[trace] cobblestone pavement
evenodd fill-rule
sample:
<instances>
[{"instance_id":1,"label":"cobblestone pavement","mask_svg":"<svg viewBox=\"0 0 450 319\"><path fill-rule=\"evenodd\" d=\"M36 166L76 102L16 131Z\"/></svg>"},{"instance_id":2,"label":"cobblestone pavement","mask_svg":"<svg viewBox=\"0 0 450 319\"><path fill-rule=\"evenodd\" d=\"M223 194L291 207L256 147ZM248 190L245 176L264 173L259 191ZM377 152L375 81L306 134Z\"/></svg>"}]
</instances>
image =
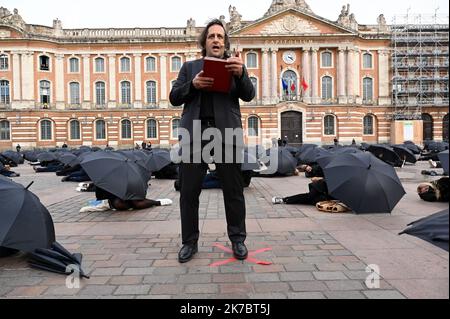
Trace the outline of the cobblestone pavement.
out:
<instances>
[{"instance_id":1,"label":"cobblestone pavement","mask_svg":"<svg viewBox=\"0 0 450 319\"><path fill-rule=\"evenodd\" d=\"M268 247L272 250L258 254L255 258L271 262L269 266L258 265L245 261L214 267L209 265L232 257L214 244L228 246L223 199L220 190L203 191L200 202L201 235L199 253L190 263L180 265L177 260L177 253L180 247L179 194L173 189L173 181L152 180L148 196L153 199L170 198L175 202L172 206L125 213L111 212L80 214L79 209L95 197L93 193L76 193L74 183L63 183L53 174L36 174L27 164L17 168L21 175L16 181L26 185L33 181L32 191L38 195L51 213L54 220L58 241L71 251L84 254L83 267L92 278L81 282L80 289L67 289L66 277L28 268L24 254L0 260L0 298L187 298L255 299L394 298L449 298L448 253L414 237L397 235L408 223L446 208L445 204L422 202L414 192L418 182L431 178L421 176L420 171L429 167L424 163L408 166L398 171L406 190L407 194L391 214L371 215L329 215L318 212L314 207L303 206L271 205L271 198L276 195L291 195L306 191L308 180L303 177L267 179L253 179L250 188L246 189L248 244L250 252ZM381 274L380 289L369 289L366 284L366 265L378 265Z\"/></svg>"}]
</instances>

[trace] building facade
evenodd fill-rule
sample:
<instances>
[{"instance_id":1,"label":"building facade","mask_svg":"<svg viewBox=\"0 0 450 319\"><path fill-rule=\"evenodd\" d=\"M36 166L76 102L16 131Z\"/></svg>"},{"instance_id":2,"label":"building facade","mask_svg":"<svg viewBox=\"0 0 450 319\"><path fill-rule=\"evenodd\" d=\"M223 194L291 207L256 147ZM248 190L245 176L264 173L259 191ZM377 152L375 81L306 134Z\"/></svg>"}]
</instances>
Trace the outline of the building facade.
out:
<instances>
[{"instance_id":1,"label":"building facade","mask_svg":"<svg viewBox=\"0 0 450 319\"><path fill-rule=\"evenodd\" d=\"M168 146L177 143L177 133L183 109L171 106L168 98L173 84L183 63L202 57L196 41L203 28L197 27L193 19L188 20L185 28L85 29L63 29L61 21L55 20L52 27L26 24L15 8L13 12L0 7L0 149L11 148L18 144L24 147L54 147L66 143L70 146L85 145L127 147L146 140L155 145ZM249 103L242 103L241 113L247 141L270 145L273 138L287 137L291 144L311 143L328 144L336 138L342 143L349 143L354 139L358 142L377 143L390 142L395 110L392 97L392 33L381 14L376 25L359 25L347 5L343 7L336 22L315 15L304 0L274 0L266 14L256 21L244 21L236 8L230 7L228 21L221 17L227 24L231 37L232 47L241 53L257 93L255 99ZM448 98L446 107L431 105L424 108L423 112L434 115L434 139L441 141L448 132Z\"/></svg>"}]
</instances>

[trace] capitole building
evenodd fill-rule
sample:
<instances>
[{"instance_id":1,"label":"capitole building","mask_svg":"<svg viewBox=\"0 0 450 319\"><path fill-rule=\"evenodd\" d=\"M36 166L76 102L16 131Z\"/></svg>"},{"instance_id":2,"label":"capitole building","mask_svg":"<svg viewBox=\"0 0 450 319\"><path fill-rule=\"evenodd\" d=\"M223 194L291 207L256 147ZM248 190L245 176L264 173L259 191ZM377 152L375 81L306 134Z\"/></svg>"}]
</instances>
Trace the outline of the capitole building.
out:
<instances>
[{"instance_id":1,"label":"capitole building","mask_svg":"<svg viewBox=\"0 0 450 319\"><path fill-rule=\"evenodd\" d=\"M204 26L197 26L193 18L187 21L186 27L84 29L64 29L60 20L54 20L52 27L27 24L15 8L12 12L2 7L0 13L0 149L10 149L19 144L24 148L61 146L64 142L73 147L82 145L97 146L129 147L144 141L165 147L178 143L177 130L184 109L170 105L169 96L171 88L183 63L201 57L197 39ZM375 25L360 25L348 6L343 7L336 21L331 21L315 14L304 0L274 0L265 15L256 21L245 21L235 7L229 7L229 21L220 16L226 23L231 36L232 48L240 52L257 93L253 102L241 103L242 124L246 130L246 142L271 145L274 138L287 137L291 145L305 143L330 144L336 138L343 144L355 142L377 143L392 142L402 137L402 129L398 130L392 91L392 33L383 16L374 17ZM429 114L433 120L432 134L434 140L448 139L448 74L447 70L447 94L439 105L432 104L422 107L420 112ZM423 121L414 118L412 139L421 144L423 138Z\"/></svg>"}]
</instances>

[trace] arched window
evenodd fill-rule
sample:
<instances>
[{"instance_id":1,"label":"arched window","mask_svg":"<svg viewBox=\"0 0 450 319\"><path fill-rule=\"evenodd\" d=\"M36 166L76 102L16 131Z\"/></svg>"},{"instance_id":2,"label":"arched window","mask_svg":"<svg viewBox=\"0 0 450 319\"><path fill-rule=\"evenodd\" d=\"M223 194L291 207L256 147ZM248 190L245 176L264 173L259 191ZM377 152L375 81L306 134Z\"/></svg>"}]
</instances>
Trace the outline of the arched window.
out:
<instances>
[{"instance_id":1,"label":"arched window","mask_svg":"<svg viewBox=\"0 0 450 319\"><path fill-rule=\"evenodd\" d=\"M257 54L252 52L246 55L247 60L246 63L247 68L257 68Z\"/></svg>"},{"instance_id":2,"label":"arched window","mask_svg":"<svg viewBox=\"0 0 450 319\"><path fill-rule=\"evenodd\" d=\"M80 140L81 138L80 122L77 120L72 120L69 125L70 133L70 140Z\"/></svg>"},{"instance_id":3,"label":"arched window","mask_svg":"<svg viewBox=\"0 0 450 319\"><path fill-rule=\"evenodd\" d=\"M0 83L0 104L9 104L10 102L10 85L9 81L5 80L1 80Z\"/></svg>"},{"instance_id":4,"label":"arched window","mask_svg":"<svg viewBox=\"0 0 450 319\"><path fill-rule=\"evenodd\" d=\"M153 57L147 57L146 60L146 71L149 72L155 72L156 70L156 59Z\"/></svg>"},{"instance_id":5,"label":"arched window","mask_svg":"<svg viewBox=\"0 0 450 319\"><path fill-rule=\"evenodd\" d=\"M250 77L250 79L253 85L255 92L258 92L258 79L255 77Z\"/></svg>"},{"instance_id":6,"label":"arched window","mask_svg":"<svg viewBox=\"0 0 450 319\"><path fill-rule=\"evenodd\" d=\"M44 71L49 71L50 69L50 58L47 56L43 55L39 57L39 70Z\"/></svg>"},{"instance_id":7,"label":"arched window","mask_svg":"<svg viewBox=\"0 0 450 319\"><path fill-rule=\"evenodd\" d=\"M374 117L371 115L366 115L363 120L363 130L364 130L363 134L366 135L373 135L374 133Z\"/></svg>"},{"instance_id":8,"label":"arched window","mask_svg":"<svg viewBox=\"0 0 450 319\"><path fill-rule=\"evenodd\" d=\"M104 73L105 71L105 62L104 58L98 57L95 60L95 72L98 73Z\"/></svg>"},{"instance_id":9,"label":"arched window","mask_svg":"<svg viewBox=\"0 0 450 319\"><path fill-rule=\"evenodd\" d=\"M130 105L131 103L131 83L127 81L123 81L122 83L121 81L121 104L126 105Z\"/></svg>"},{"instance_id":10,"label":"arched window","mask_svg":"<svg viewBox=\"0 0 450 319\"><path fill-rule=\"evenodd\" d=\"M177 56L173 56L171 60L172 61L171 66L172 64L172 72L179 72L181 68L182 64L181 58Z\"/></svg>"},{"instance_id":11,"label":"arched window","mask_svg":"<svg viewBox=\"0 0 450 319\"><path fill-rule=\"evenodd\" d=\"M157 124L156 120L152 119L149 119L147 122L147 139L157 139Z\"/></svg>"},{"instance_id":12,"label":"arched window","mask_svg":"<svg viewBox=\"0 0 450 319\"><path fill-rule=\"evenodd\" d=\"M80 84L76 82L72 82L69 84L70 88L70 102L73 106L74 105L80 104Z\"/></svg>"},{"instance_id":13,"label":"arched window","mask_svg":"<svg viewBox=\"0 0 450 319\"><path fill-rule=\"evenodd\" d=\"M364 54L363 55L363 68L365 69L369 69L373 68L373 59L371 54L370 53L366 53Z\"/></svg>"},{"instance_id":14,"label":"arched window","mask_svg":"<svg viewBox=\"0 0 450 319\"><path fill-rule=\"evenodd\" d=\"M130 58L126 57L122 57L120 60L121 72L130 72L131 70L131 63Z\"/></svg>"},{"instance_id":15,"label":"arched window","mask_svg":"<svg viewBox=\"0 0 450 319\"><path fill-rule=\"evenodd\" d=\"M290 100L296 97L297 96L298 80L296 73L290 70L288 70L283 73L282 80L283 91L283 95L285 99Z\"/></svg>"},{"instance_id":16,"label":"arched window","mask_svg":"<svg viewBox=\"0 0 450 319\"><path fill-rule=\"evenodd\" d=\"M257 117L253 116L248 118L248 136L253 137L255 137L259 136L259 120Z\"/></svg>"},{"instance_id":17,"label":"arched window","mask_svg":"<svg viewBox=\"0 0 450 319\"><path fill-rule=\"evenodd\" d=\"M104 120L97 120L95 123L95 136L96 140L105 140L106 138L106 124Z\"/></svg>"},{"instance_id":18,"label":"arched window","mask_svg":"<svg viewBox=\"0 0 450 319\"><path fill-rule=\"evenodd\" d=\"M124 139L131 139L132 137L132 124L130 120L126 119L123 119L121 123L121 138Z\"/></svg>"},{"instance_id":19,"label":"arched window","mask_svg":"<svg viewBox=\"0 0 450 319\"><path fill-rule=\"evenodd\" d=\"M178 132L180 127L181 121L180 119L174 119L172 122L172 139L178 139L179 137Z\"/></svg>"},{"instance_id":20,"label":"arched window","mask_svg":"<svg viewBox=\"0 0 450 319\"><path fill-rule=\"evenodd\" d=\"M45 104L49 104L50 102L50 82L45 80L41 80L43 81L40 81L40 103Z\"/></svg>"},{"instance_id":21,"label":"arched window","mask_svg":"<svg viewBox=\"0 0 450 319\"><path fill-rule=\"evenodd\" d=\"M70 58L69 60L70 72L73 73L79 73L79 59L77 58Z\"/></svg>"},{"instance_id":22,"label":"arched window","mask_svg":"<svg viewBox=\"0 0 450 319\"><path fill-rule=\"evenodd\" d=\"M433 119L431 115L429 114L424 113L423 115L422 113L423 127L423 139L424 141L429 140L433 140Z\"/></svg>"},{"instance_id":23,"label":"arched window","mask_svg":"<svg viewBox=\"0 0 450 319\"><path fill-rule=\"evenodd\" d=\"M328 68L332 67L332 53L327 51L326 52L322 52L321 57L322 64L322 68Z\"/></svg>"},{"instance_id":24,"label":"arched window","mask_svg":"<svg viewBox=\"0 0 450 319\"><path fill-rule=\"evenodd\" d=\"M41 136L41 140L52 140L52 122L49 120L42 120L40 123Z\"/></svg>"},{"instance_id":25,"label":"arched window","mask_svg":"<svg viewBox=\"0 0 450 319\"><path fill-rule=\"evenodd\" d=\"M96 98L96 105L101 106L107 105L106 104L106 86L104 82L96 82L95 86Z\"/></svg>"},{"instance_id":26,"label":"arched window","mask_svg":"<svg viewBox=\"0 0 450 319\"><path fill-rule=\"evenodd\" d=\"M146 83L147 101L148 104L156 104L156 94L157 90L156 83L155 81L149 81L147 82Z\"/></svg>"},{"instance_id":27,"label":"arched window","mask_svg":"<svg viewBox=\"0 0 450 319\"><path fill-rule=\"evenodd\" d=\"M448 143L449 141L449 113L448 113L444 116L443 121L443 140Z\"/></svg>"},{"instance_id":28,"label":"arched window","mask_svg":"<svg viewBox=\"0 0 450 319\"><path fill-rule=\"evenodd\" d=\"M10 130L10 125L9 121L5 120L1 120L0 123L0 140L10 140L10 135L11 137Z\"/></svg>"},{"instance_id":29,"label":"arched window","mask_svg":"<svg viewBox=\"0 0 450 319\"><path fill-rule=\"evenodd\" d=\"M325 76L323 77L322 78L322 99L325 100L331 100L333 96L333 81L331 77L329 76Z\"/></svg>"},{"instance_id":30,"label":"arched window","mask_svg":"<svg viewBox=\"0 0 450 319\"><path fill-rule=\"evenodd\" d=\"M363 102L366 103L371 103L373 100L373 79L368 77L365 77L363 80Z\"/></svg>"},{"instance_id":31,"label":"arched window","mask_svg":"<svg viewBox=\"0 0 450 319\"><path fill-rule=\"evenodd\" d=\"M336 125L335 116L331 115L326 115L324 118L324 134L327 135L332 136L336 135Z\"/></svg>"},{"instance_id":32,"label":"arched window","mask_svg":"<svg viewBox=\"0 0 450 319\"><path fill-rule=\"evenodd\" d=\"M7 70L9 69L9 65L8 56L4 54L0 54L0 70L3 71Z\"/></svg>"}]
</instances>

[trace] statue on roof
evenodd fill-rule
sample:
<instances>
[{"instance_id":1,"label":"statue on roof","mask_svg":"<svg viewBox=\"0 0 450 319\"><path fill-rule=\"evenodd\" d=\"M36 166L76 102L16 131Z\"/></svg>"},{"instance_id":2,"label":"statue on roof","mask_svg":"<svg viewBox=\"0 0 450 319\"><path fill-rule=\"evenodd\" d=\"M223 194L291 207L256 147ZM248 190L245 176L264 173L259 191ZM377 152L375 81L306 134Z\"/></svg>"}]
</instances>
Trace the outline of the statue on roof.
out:
<instances>
[{"instance_id":1,"label":"statue on roof","mask_svg":"<svg viewBox=\"0 0 450 319\"><path fill-rule=\"evenodd\" d=\"M268 11L266 12L265 16L268 16L287 9L295 9L299 11L311 14L313 14L313 13L311 9L305 0L273 0L271 5Z\"/></svg>"},{"instance_id":2,"label":"statue on roof","mask_svg":"<svg viewBox=\"0 0 450 319\"><path fill-rule=\"evenodd\" d=\"M377 19L378 28L380 32L384 32L388 31L388 28L384 14L380 14Z\"/></svg>"},{"instance_id":3,"label":"statue on roof","mask_svg":"<svg viewBox=\"0 0 450 319\"><path fill-rule=\"evenodd\" d=\"M11 13L7 8L1 7L0 10L0 23L10 25L17 27L21 29L24 29L26 24L20 15L18 9L14 9L12 15Z\"/></svg>"},{"instance_id":4,"label":"statue on roof","mask_svg":"<svg viewBox=\"0 0 450 319\"><path fill-rule=\"evenodd\" d=\"M241 27L242 21L242 15L237 11L236 7L234 7L230 5L229 7L230 23L230 29L237 29Z\"/></svg>"},{"instance_id":5,"label":"statue on roof","mask_svg":"<svg viewBox=\"0 0 450 319\"><path fill-rule=\"evenodd\" d=\"M357 23L354 13L350 14L350 4L349 4L342 6L341 13L338 18L337 23L347 28L358 30L358 21Z\"/></svg>"}]
</instances>

